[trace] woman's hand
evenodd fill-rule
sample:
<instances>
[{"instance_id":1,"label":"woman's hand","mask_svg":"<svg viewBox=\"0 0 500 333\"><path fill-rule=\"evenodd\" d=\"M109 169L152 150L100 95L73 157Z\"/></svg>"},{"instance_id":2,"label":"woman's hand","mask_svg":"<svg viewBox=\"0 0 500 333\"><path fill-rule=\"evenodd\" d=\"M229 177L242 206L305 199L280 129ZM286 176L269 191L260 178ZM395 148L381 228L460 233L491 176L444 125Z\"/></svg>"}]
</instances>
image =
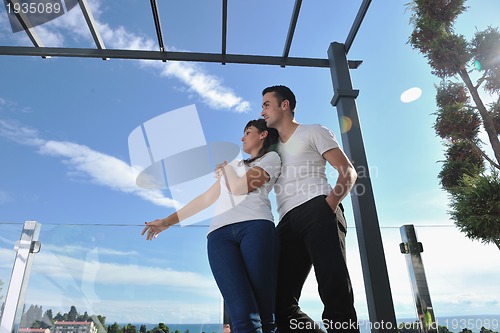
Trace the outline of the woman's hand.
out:
<instances>
[{"instance_id":1,"label":"woman's hand","mask_svg":"<svg viewBox=\"0 0 500 333\"><path fill-rule=\"evenodd\" d=\"M224 161L224 162L217 165L216 166L214 170L214 176L216 179L220 179L223 176L224 172L224 168L228 165L227 161Z\"/></svg>"},{"instance_id":2,"label":"woman's hand","mask_svg":"<svg viewBox=\"0 0 500 333\"><path fill-rule=\"evenodd\" d=\"M167 219L158 219L151 222L145 222L145 226L141 234L142 235L146 234L146 238L147 240L151 240L157 237L159 233L169 228L170 224L168 223Z\"/></svg>"}]
</instances>

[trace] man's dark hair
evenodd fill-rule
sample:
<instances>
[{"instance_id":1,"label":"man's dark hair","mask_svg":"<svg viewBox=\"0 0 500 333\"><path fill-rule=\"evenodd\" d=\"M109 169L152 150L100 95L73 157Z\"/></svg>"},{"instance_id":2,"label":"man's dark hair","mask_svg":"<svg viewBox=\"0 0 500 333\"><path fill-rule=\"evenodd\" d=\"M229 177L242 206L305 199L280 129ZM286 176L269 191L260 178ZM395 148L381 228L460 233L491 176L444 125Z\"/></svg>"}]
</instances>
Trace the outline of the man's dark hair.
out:
<instances>
[{"instance_id":1,"label":"man's dark hair","mask_svg":"<svg viewBox=\"0 0 500 333\"><path fill-rule=\"evenodd\" d=\"M285 100L289 101L291 111L294 113L296 105L296 99L294 94L291 90L291 89L286 86L282 85L274 85L276 86L271 86L264 89L262 93L262 97L263 96L267 93L273 92L275 95L278 101L279 105Z\"/></svg>"}]
</instances>

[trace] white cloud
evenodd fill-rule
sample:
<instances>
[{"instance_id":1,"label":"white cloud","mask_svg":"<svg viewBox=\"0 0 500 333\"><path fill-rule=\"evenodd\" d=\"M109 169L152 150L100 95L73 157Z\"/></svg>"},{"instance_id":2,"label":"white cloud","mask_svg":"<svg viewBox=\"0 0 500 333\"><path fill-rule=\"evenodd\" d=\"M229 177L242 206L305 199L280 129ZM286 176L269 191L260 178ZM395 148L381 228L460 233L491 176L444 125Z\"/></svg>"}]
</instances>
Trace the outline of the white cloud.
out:
<instances>
[{"instance_id":1,"label":"white cloud","mask_svg":"<svg viewBox=\"0 0 500 333\"><path fill-rule=\"evenodd\" d=\"M28 113L32 111L29 107L21 107L14 102L4 98L0 97L0 111L15 112Z\"/></svg>"},{"instance_id":2,"label":"white cloud","mask_svg":"<svg viewBox=\"0 0 500 333\"><path fill-rule=\"evenodd\" d=\"M51 245L44 245L44 250L47 250L53 253L58 255L63 254L65 255L87 253L93 250L90 248L78 245L65 245L64 247ZM114 249L99 247L99 254L104 255L110 255L122 257L137 256L139 253L136 251L122 251Z\"/></svg>"},{"instance_id":3,"label":"white cloud","mask_svg":"<svg viewBox=\"0 0 500 333\"><path fill-rule=\"evenodd\" d=\"M145 36L141 36L127 31L125 27L121 26L115 29L114 29L107 24L98 23L98 28L101 34L103 40L106 44L112 48L120 49L139 50L154 50L156 47L156 42L153 40Z\"/></svg>"},{"instance_id":4,"label":"white cloud","mask_svg":"<svg viewBox=\"0 0 500 333\"><path fill-rule=\"evenodd\" d=\"M47 309L53 309L54 315L58 312L65 313L69 312L70 304L75 306L79 313L86 311L90 314L101 314L105 316L107 325L117 322L121 324L132 323L156 324L162 322L169 324L216 323L221 323L222 315L222 300L216 300L209 302L190 299L179 301L172 301L160 294L156 299L144 300L134 299L126 301L120 300L105 300L99 301L80 299L72 299L71 302L61 294L50 295L40 290L33 292L30 296L31 303L41 305L44 311Z\"/></svg>"},{"instance_id":5,"label":"white cloud","mask_svg":"<svg viewBox=\"0 0 500 333\"><path fill-rule=\"evenodd\" d=\"M36 257L37 263L32 274L42 275L58 282L59 285L63 285L69 281L81 285L88 283L95 285L110 285L119 284L124 285L147 286L151 288L155 286L166 288L182 289L186 291L213 295L211 288L215 287L211 276L204 276L194 272L186 271L180 271L166 267L156 267L133 264L125 264L114 262L104 262L99 260L100 256L110 252L110 250L96 248L87 252L84 260L72 257L60 252L55 253L48 251L40 252ZM62 249L67 248L62 245Z\"/></svg>"},{"instance_id":6,"label":"white cloud","mask_svg":"<svg viewBox=\"0 0 500 333\"><path fill-rule=\"evenodd\" d=\"M209 74L200 66L193 63L171 61L166 63L158 61L140 61L141 67L146 68L153 68L163 77L174 78L179 80L188 87L188 92L193 92L200 96L204 102L212 108L216 109L231 110L237 112L245 112L250 110L250 103L235 94L231 88L224 86L220 78ZM131 32L122 26L112 28L109 24L99 21L103 12L100 1L91 1L89 5L96 20L96 25L107 48L134 50L158 50L157 42L149 37ZM47 45L60 46L64 44L63 35L59 32L65 30L74 38L82 38L94 43L79 6L57 19L37 28L41 38ZM173 47L169 46L167 51L176 51Z\"/></svg>"},{"instance_id":7,"label":"white cloud","mask_svg":"<svg viewBox=\"0 0 500 333\"><path fill-rule=\"evenodd\" d=\"M187 85L193 91L200 95L209 106L216 109L233 109L237 112L247 112L250 108L250 103L235 95L231 89L223 86L217 77L207 74L198 66L192 63L176 62L169 62L165 64L157 62L143 62L151 66L159 67L162 76L171 77L175 77Z\"/></svg>"},{"instance_id":8,"label":"white cloud","mask_svg":"<svg viewBox=\"0 0 500 333\"><path fill-rule=\"evenodd\" d=\"M63 47L64 45L64 37L62 33L58 31L55 31L51 29L44 25L39 25L41 26L37 26L36 31L40 39L43 43L44 46L59 47Z\"/></svg>"},{"instance_id":9,"label":"white cloud","mask_svg":"<svg viewBox=\"0 0 500 333\"><path fill-rule=\"evenodd\" d=\"M38 138L38 132L34 129L23 126L15 122L6 120L0 119L0 137L3 137L21 144L35 146L41 145L44 141Z\"/></svg>"},{"instance_id":10,"label":"white cloud","mask_svg":"<svg viewBox=\"0 0 500 333\"><path fill-rule=\"evenodd\" d=\"M206 104L215 109L229 110L240 113L250 111L250 103L237 95L231 88L224 86L220 78L207 73L202 67L193 63L171 61L166 63L158 61L138 61L142 68L152 68L163 77L174 78L180 81L186 86L188 91L197 94ZM94 40L78 5L65 14L54 20L34 28L45 46L58 47L67 46L69 39L76 40L83 40L90 44L86 47L95 47ZM140 35L129 31L123 26L113 27L100 20L104 11L101 7L101 1L89 1L89 6L95 19L97 28L100 33L106 48L117 49L140 50L158 50L157 41L144 35ZM16 43L24 45L32 45L25 33L13 34ZM8 21L0 21L0 29L8 31ZM174 47L168 46L167 50L174 51Z\"/></svg>"},{"instance_id":11,"label":"white cloud","mask_svg":"<svg viewBox=\"0 0 500 333\"><path fill-rule=\"evenodd\" d=\"M159 206L174 208L179 208L180 204L171 198L165 197L160 190L149 190L138 187L135 183L137 172L125 162L112 156L93 150L86 146L71 142L48 140L41 139L38 132L34 129L23 126L13 122L0 119L0 136L22 144L39 147L39 153L62 159L63 163L68 166L69 170L77 173L93 183L110 188L114 190L136 195Z\"/></svg>"}]
</instances>

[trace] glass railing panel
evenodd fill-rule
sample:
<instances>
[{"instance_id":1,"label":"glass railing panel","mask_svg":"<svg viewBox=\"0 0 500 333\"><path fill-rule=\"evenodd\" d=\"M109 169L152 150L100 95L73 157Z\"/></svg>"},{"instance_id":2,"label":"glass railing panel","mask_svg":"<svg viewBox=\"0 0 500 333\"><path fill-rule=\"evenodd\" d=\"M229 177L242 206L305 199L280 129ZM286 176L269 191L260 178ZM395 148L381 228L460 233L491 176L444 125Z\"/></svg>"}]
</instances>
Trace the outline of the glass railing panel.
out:
<instances>
[{"instance_id":1,"label":"glass railing panel","mask_svg":"<svg viewBox=\"0 0 500 333\"><path fill-rule=\"evenodd\" d=\"M129 323L138 331L143 324L148 331L164 322L171 332L222 332L222 301L209 267L206 252L207 226L172 227L150 243L140 236L141 226L92 225L59 225L43 224L39 238L43 248L35 257L24 305L22 324L27 327L43 326L45 322L61 319L83 320L93 315L96 326L103 322L102 328L113 331L115 322L121 330ZM469 240L453 226L416 227L418 239L423 245L422 257L435 314L439 325L447 327L451 332L460 332L465 328L479 333L481 326L499 332L500 256L496 247ZM395 312L398 322L412 323L417 319L405 257L400 251L401 237L399 227L381 229ZM349 228L347 239L348 264L355 295L355 303L362 332L369 332L369 317L355 228ZM22 230L22 225L1 224L1 278L4 283L1 295L5 295L15 254L13 248ZM323 308L318 295L314 274L310 275L304 287L300 307L314 319L320 321Z\"/></svg>"},{"instance_id":2,"label":"glass railing panel","mask_svg":"<svg viewBox=\"0 0 500 333\"><path fill-rule=\"evenodd\" d=\"M181 333L189 328L191 333L220 331L222 320L222 300L209 268L206 252L206 227L173 227L161 234L154 241L147 241L140 234L142 226L82 225L60 225L42 224L40 236L42 249L35 257L29 285L26 295L24 312L20 327L34 327L48 325L57 320L84 321L93 316L96 327L103 323L102 328L107 329L116 322L121 329L130 322L138 332L142 324L149 330L164 322L172 332L183 327Z\"/></svg>"},{"instance_id":3,"label":"glass railing panel","mask_svg":"<svg viewBox=\"0 0 500 333\"><path fill-rule=\"evenodd\" d=\"M0 318L2 318L3 312L3 308L11 276L16 253L15 252L14 247L17 241L19 241L23 227L23 223L0 223Z\"/></svg>"}]
</instances>

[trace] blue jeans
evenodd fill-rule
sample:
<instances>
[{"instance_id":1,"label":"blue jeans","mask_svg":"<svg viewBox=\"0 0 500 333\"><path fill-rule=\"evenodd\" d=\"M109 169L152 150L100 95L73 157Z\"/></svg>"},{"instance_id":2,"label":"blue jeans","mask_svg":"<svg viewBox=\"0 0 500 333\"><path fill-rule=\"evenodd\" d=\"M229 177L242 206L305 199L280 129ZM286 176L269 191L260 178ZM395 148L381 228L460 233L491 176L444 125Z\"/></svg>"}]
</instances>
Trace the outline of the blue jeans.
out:
<instances>
[{"instance_id":1,"label":"blue jeans","mask_svg":"<svg viewBox=\"0 0 500 333\"><path fill-rule=\"evenodd\" d=\"M211 232L208 236L208 258L216 282L224 299L231 321L232 332L237 333L255 332L260 333L276 333L275 308L277 269L279 250L279 242L274 223L267 220L251 220L224 226Z\"/></svg>"}]
</instances>

